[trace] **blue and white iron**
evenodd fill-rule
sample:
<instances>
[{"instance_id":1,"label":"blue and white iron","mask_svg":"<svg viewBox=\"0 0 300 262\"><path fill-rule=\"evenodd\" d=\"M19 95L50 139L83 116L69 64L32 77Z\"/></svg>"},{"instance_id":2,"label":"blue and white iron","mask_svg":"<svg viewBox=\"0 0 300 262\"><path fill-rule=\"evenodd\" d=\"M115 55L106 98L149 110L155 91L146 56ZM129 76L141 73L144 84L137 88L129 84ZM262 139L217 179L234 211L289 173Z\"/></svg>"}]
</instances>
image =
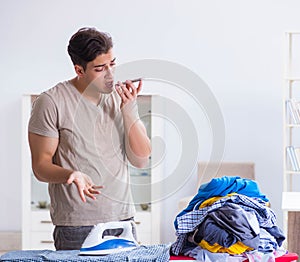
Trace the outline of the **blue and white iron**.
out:
<instances>
[{"instance_id":1,"label":"blue and white iron","mask_svg":"<svg viewBox=\"0 0 300 262\"><path fill-rule=\"evenodd\" d=\"M79 255L104 255L126 251L131 250L139 246L133 236L132 229L132 222L128 221L114 222L100 223L94 226L82 245Z\"/></svg>"}]
</instances>

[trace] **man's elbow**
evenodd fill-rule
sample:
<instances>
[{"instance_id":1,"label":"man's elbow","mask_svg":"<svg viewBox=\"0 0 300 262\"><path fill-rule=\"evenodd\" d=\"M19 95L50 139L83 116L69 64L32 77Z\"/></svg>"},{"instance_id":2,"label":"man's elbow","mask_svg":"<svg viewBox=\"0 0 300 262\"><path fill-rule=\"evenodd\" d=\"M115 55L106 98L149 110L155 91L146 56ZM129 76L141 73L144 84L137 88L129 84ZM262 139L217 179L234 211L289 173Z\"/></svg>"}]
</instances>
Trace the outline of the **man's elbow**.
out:
<instances>
[{"instance_id":1,"label":"man's elbow","mask_svg":"<svg viewBox=\"0 0 300 262\"><path fill-rule=\"evenodd\" d=\"M41 172L42 168L41 165L39 165L35 163L33 163L32 166L32 170L34 175L37 179L38 180L41 182L46 182L44 178L41 176L42 170Z\"/></svg>"},{"instance_id":2,"label":"man's elbow","mask_svg":"<svg viewBox=\"0 0 300 262\"><path fill-rule=\"evenodd\" d=\"M143 158L140 157L130 161L130 162L134 167L139 168L145 168L149 163L149 158L148 156Z\"/></svg>"}]
</instances>

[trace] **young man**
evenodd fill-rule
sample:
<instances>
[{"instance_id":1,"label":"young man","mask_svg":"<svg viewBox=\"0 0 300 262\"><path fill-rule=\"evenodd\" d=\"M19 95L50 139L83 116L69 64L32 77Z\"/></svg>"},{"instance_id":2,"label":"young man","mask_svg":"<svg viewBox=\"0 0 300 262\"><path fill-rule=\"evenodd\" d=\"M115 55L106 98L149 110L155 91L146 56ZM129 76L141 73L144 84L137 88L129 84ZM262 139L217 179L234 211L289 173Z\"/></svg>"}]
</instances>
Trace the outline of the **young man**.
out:
<instances>
[{"instance_id":1,"label":"young man","mask_svg":"<svg viewBox=\"0 0 300 262\"><path fill-rule=\"evenodd\" d=\"M93 28L82 28L71 37L68 47L68 52L74 65L76 75L73 79L59 83L39 96L34 103L29 124L29 141L32 158L32 166L35 176L41 181L49 183L49 192L51 200L50 214L55 227L54 236L56 250L69 249L80 249L83 242L94 225L101 222L124 220L130 219L134 216L135 212L130 189L128 169L128 162L137 167L143 167L147 164L151 149L150 142L145 129L138 115L136 99L143 84L140 80L137 89L130 80L123 84L119 81L115 86L113 72L116 60L114 56L112 39L108 34L100 32Z\"/></svg>"}]
</instances>

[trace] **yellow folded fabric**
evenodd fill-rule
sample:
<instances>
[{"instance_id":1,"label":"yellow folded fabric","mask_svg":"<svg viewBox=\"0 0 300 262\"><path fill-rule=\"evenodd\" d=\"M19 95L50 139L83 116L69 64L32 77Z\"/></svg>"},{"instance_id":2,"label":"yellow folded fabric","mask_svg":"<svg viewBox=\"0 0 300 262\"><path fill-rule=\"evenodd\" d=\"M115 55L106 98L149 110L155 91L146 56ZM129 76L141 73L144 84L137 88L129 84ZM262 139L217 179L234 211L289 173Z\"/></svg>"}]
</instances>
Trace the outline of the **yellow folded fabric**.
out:
<instances>
[{"instance_id":1,"label":"yellow folded fabric","mask_svg":"<svg viewBox=\"0 0 300 262\"><path fill-rule=\"evenodd\" d=\"M254 249L245 245L241 242L239 241L227 248L226 248L222 246L217 243L215 243L212 245L207 242L208 241L202 240L201 241L198 245L205 249L206 249L211 252L216 253L227 253L233 255L238 255L244 253L244 252L253 250Z\"/></svg>"},{"instance_id":2,"label":"yellow folded fabric","mask_svg":"<svg viewBox=\"0 0 300 262\"><path fill-rule=\"evenodd\" d=\"M229 194L228 194L225 196L212 197L204 201L199 207L199 209L201 208L205 208L204 207L212 205L213 203L223 198L232 197L230 196L237 195L237 193L231 193Z\"/></svg>"}]
</instances>

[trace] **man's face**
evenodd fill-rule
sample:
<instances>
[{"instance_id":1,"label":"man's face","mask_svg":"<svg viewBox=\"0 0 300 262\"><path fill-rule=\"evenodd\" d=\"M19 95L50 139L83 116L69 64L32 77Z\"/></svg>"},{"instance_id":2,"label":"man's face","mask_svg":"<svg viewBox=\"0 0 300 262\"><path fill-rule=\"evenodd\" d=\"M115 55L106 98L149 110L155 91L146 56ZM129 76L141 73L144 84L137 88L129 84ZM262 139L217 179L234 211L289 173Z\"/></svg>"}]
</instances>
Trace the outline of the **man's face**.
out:
<instances>
[{"instance_id":1,"label":"man's face","mask_svg":"<svg viewBox=\"0 0 300 262\"><path fill-rule=\"evenodd\" d=\"M115 58L113 55L112 49L110 49L106 54L102 54L98 56L92 61L88 63L85 72L84 76L89 89L96 91L100 93L110 93L113 91L114 85L114 76Z\"/></svg>"}]
</instances>

